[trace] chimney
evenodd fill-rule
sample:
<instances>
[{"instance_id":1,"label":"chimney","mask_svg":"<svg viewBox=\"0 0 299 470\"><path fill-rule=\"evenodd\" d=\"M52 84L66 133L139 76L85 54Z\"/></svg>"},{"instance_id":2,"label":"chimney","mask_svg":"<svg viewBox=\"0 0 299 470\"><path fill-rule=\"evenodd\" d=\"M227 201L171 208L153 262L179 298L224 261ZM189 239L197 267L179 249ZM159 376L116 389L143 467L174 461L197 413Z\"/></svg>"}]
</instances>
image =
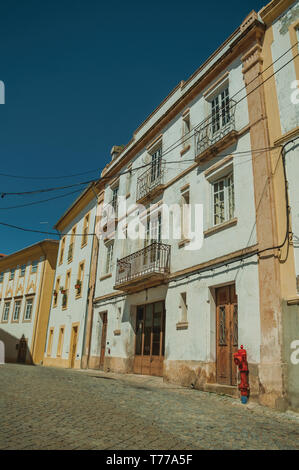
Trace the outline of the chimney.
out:
<instances>
[{"instance_id":1,"label":"chimney","mask_svg":"<svg viewBox=\"0 0 299 470\"><path fill-rule=\"evenodd\" d=\"M111 150L111 157L113 161L121 152L123 148L123 145L121 146L114 145Z\"/></svg>"}]
</instances>

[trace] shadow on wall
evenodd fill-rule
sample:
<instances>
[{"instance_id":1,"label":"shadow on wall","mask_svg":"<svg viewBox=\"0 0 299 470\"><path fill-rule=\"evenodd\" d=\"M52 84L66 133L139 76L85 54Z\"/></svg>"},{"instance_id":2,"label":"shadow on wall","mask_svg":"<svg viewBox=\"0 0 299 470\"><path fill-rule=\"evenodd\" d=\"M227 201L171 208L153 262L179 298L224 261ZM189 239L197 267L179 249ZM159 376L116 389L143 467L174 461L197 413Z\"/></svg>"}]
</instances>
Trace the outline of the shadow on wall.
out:
<instances>
[{"instance_id":1,"label":"shadow on wall","mask_svg":"<svg viewBox=\"0 0 299 470\"><path fill-rule=\"evenodd\" d=\"M0 328L0 341L3 341L5 349L4 353L5 355L5 363L14 363L19 362L17 363L29 364L33 365L32 357L27 343L27 339L22 335L20 339L10 334L4 330Z\"/></svg>"}]
</instances>

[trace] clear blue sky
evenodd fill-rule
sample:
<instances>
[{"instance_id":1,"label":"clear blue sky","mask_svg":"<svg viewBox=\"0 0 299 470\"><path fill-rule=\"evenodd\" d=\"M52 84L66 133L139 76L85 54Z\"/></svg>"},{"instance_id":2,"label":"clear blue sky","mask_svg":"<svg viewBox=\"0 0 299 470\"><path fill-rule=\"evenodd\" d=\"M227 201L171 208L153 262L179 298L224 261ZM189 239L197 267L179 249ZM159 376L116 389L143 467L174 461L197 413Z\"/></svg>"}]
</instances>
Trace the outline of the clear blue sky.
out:
<instances>
[{"instance_id":1,"label":"clear blue sky","mask_svg":"<svg viewBox=\"0 0 299 470\"><path fill-rule=\"evenodd\" d=\"M103 167L110 159L111 145L127 144L136 128L180 81L188 78L215 49L233 32L252 9L259 10L268 1L248 0L213 1L169 0L145 2L137 1L63 0L3 0L1 4L0 25L0 80L4 81L6 89L6 105L0 105L0 173L30 177L67 175ZM37 205L7 210L3 208L61 195L64 191L33 196L7 196L0 200L0 221L33 229L51 231L54 224L78 194ZM95 172L83 176L64 179L18 179L0 176L0 193L7 191L23 191L72 183L98 177L99 173ZM45 238L43 234L27 233L0 226L0 253L8 254Z\"/></svg>"}]
</instances>

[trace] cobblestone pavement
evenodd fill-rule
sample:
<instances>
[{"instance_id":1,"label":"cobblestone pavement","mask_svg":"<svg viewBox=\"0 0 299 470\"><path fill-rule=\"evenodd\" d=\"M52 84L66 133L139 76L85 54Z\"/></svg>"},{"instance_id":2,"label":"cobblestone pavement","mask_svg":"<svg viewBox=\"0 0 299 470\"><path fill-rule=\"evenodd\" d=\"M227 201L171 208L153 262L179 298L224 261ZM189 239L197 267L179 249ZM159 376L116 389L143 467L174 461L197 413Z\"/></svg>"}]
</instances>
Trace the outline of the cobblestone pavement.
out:
<instances>
[{"instance_id":1,"label":"cobblestone pavement","mask_svg":"<svg viewBox=\"0 0 299 470\"><path fill-rule=\"evenodd\" d=\"M133 449L164 450L177 449L181 450L204 449L299 449L299 415L292 413L279 413L253 404L243 405L236 399L165 384L161 378L107 373L96 371L79 371L11 364L0 366L0 449Z\"/></svg>"}]
</instances>

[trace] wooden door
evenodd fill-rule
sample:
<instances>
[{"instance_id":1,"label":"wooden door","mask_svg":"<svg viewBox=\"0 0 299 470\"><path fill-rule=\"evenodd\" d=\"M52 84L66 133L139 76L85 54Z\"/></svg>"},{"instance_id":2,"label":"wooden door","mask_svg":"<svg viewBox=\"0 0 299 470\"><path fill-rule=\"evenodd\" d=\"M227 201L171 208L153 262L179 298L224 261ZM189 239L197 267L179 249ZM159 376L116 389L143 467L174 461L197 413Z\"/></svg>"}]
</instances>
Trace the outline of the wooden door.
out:
<instances>
[{"instance_id":1,"label":"wooden door","mask_svg":"<svg viewBox=\"0 0 299 470\"><path fill-rule=\"evenodd\" d=\"M102 315L102 325L101 344L100 365L100 368L103 368L104 364L105 355L106 345L107 327L107 312L103 312Z\"/></svg>"},{"instance_id":2,"label":"wooden door","mask_svg":"<svg viewBox=\"0 0 299 470\"><path fill-rule=\"evenodd\" d=\"M135 359L134 357L134 372L139 374L161 376L163 375L164 349L165 325L165 317L164 302L160 301L155 303L137 307L136 328Z\"/></svg>"},{"instance_id":3,"label":"wooden door","mask_svg":"<svg viewBox=\"0 0 299 470\"><path fill-rule=\"evenodd\" d=\"M24 363L26 362L27 346L27 341L23 335L20 340L19 342L18 349L18 362L20 363Z\"/></svg>"},{"instance_id":4,"label":"wooden door","mask_svg":"<svg viewBox=\"0 0 299 470\"><path fill-rule=\"evenodd\" d=\"M216 361L216 369L217 381L219 384L232 385L237 385L237 369L233 359L233 353L237 351L238 347L238 312L237 297L235 291L235 284L216 289L216 337L217 345L216 352L217 356Z\"/></svg>"},{"instance_id":5,"label":"wooden door","mask_svg":"<svg viewBox=\"0 0 299 470\"><path fill-rule=\"evenodd\" d=\"M73 326L72 329L72 334L70 352L70 368L74 368L75 363L77 346L78 334L78 326Z\"/></svg>"}]
</instances>

